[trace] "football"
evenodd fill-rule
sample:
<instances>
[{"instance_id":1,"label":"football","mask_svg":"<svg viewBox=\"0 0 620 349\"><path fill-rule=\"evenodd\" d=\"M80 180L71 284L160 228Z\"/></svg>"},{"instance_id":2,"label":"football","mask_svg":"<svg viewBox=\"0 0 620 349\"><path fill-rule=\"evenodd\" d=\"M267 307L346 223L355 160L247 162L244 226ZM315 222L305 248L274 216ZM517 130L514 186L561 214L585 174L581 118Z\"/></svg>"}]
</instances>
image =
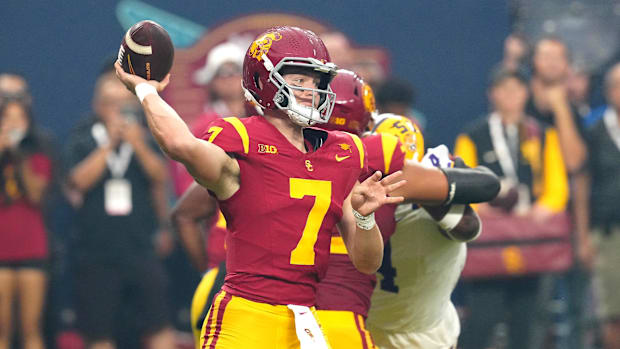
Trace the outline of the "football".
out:
<instances>
[{"instance_id":1,"label":"football","mask_svg":"<svg viewBox=\"0 0 620 349\"><path fill-rule=\"evenodd\" d=\"M124 36L119 49L118 60L125 72L137 75L149 80L154 80L161 81L169 72L172 66L174 54L174 48L170 37L164 28L155 22L149 20L145 20L137 23L130 28Z\"/></svg>"}]
</instances>

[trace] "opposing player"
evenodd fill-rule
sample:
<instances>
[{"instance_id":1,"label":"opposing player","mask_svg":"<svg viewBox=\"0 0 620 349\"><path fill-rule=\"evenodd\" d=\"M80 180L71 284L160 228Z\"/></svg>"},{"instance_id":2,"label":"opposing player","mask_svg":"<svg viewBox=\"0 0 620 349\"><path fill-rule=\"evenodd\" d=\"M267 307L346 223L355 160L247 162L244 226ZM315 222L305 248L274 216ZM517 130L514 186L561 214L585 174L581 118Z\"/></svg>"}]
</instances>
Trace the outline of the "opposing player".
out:
<instances>
[{"instance_id":1,"label":"opposing player","mask_svg":"<svg viewBox=\"0 0 620 349\"><path fill-rule=\"evenodd\" d=\"M335 101L329 85L336 71L322 42L313 32L293 27L276 27L265 32L252 43L245 56L243 83L249 97L264 110L264 116L255 116L243 119L229 118L215 121L202 139L195 138L174 110L156 94L168 84L169 76L160 83L125 73L120 66L116 65L118 77L141 101L152 133L163 150L172 158L183 163L198 183L206 187L217 198L232 233L227 236L227 274L224 286L216 298L203 326L202 348L297 348L308 345L321 349L327 346L309 307L314 305L316 285L327 267L331 232L337 225L357 270L373 274L381 263L383 246L380 233L371 215L382 204L400 202L402 198L387 196L390 192L400 187L402 182L395 183L395 176L380 179L380 174L375 174L363 183L356 185L357 180L367 169L364 147L358 137L338 132L328 132L306 127L329 119Z\"/></svg>"},{"instance_id":2,"label":"opposing player","mask_svg":"<svg viewBox=\"0 0 620 349\"><path fill-rule=\"evenodd\" d=\"M375 342L382 349L410 348L417 349L437 349L456 348L460 330L459 319L450 297L465 263L467 242L475 239L481 231L481 222L470 206L452 205L448 214L443 215L447 208L401 204L394 213L397 222L395 232L385 244L383 265L379 270L380 278L372 296L367 324ZM445 147L430 149L422 161L426 165L446 167L455 166ZM376 131L383 133L401 134L402 130L392 124L407 125L394 116L388 116L379 123ZM456 223L454 219L459 213L464 217L456 228L450 229ZM463 166L462 160L456 159L456 166ZM421 138L422 134L418 133L417 138Z\"/></svg>"},{"instance_id":3,"label":"opposing player","mask_svg":"<svg viewBox=\"0 0 620 349\"><path fill-rule=\"evenodd\" d=\"M376 276L363 274L356 271L347 254L346 246L336 232L332 236L332 243L328 270L326 276L319 284L317 295L317 314L333 348L374 348L373 340L364 326L370 304L370 299L376 283ZM382 118L376 126L378 130L396 130L394 134L386 132L364 136L361 141L366 145L369 169L379 171L386 175L402 169L407 182L402 194L409 200L424 201L424 192L430 197L430 190L435 184L431 181L426 181L426 177L443 173L432 166L424 167L408 160L420 160L424 147L422 135L406 118L394 115L388 118ZM340 69L332 84L332 89L337 95L335 108L329 123L321 126L330 129L344 130L361 135L369 123L374 107L372 91L355 73ZM498 178L485 169L444 169L445 174L455 179L453 183L460 193L456 202L462 203L489 200L496 195L499 185ZM377 213L377 221L384 239L388 240L394 231L396 224L394 217L395 205L384 205ZM456 221L446 226L447 230L462 222L471 220L472 211L465 212L460 210L449 213L448 220ZM442 220L451 206L444 206L428 208L438 219ZM462 225L448 234L463 233ZM388 261L384 261L383 268L389 268ZM390 254L389 248L383 254ZM454 205L463 209L464 205ZM460 176L468 176L467 180Z\"/></svg>"}]
</instances>

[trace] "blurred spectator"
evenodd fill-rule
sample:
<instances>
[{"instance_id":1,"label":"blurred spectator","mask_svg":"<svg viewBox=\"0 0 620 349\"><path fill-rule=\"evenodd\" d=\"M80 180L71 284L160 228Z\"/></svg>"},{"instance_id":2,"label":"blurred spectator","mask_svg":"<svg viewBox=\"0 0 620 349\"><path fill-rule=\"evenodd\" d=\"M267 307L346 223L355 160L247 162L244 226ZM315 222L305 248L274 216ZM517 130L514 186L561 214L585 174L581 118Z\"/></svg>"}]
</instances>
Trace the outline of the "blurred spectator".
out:
<instances>
[{"instance_id":1,"label":"blurred spectator","mask_svg":"<svg viewBox=\"0 0 620 349\"><path fill-rule=\"evenodd\" d=\"M481 204L478 209L484 225L484 216L499 212L525 216L542 224L554 213L563 211L568 199L567 177L562 159L557 133L553 128L547 128L525 114L525 106L528 96L527 82L517 71L499 70L493 73L488 94L492 107L492 113L470 125L466 132L459 135L456 142L455 155L460 156L470 166L484 165L502 178L502 187L497 199L488 204ZM508 348L513 349L530 348L535 324L531 316L536 309L540 278L537 274L528 276L500 277L465 282L469 315L465 321L462 343L466 349L488 348L493 330L502 321L507 322L509 335Z\"/></svg>"},{"instance_id":2,"label":"blurred spectator","mask_svg":"<svg viewBox=\"0 0 620 349\"><path fill-rule=\"evenodd\" d=\"M384 81L376 90L376 95L377 109L382 113L393 113L393 114L406 116L423 129L426 123L426 116L421 112L414 108L414 105L416 98L414 87L410 82L393 77Z\"/></svg>"},{"instance_id":3,"label":"blurred spectator","mask_svg":"<svg viewBox=\"0 0 620 349\"><path fill-rule=\"evenodd\" d=\"M245 101L241 84L242 66L247 46L242 47L240 43L231 41L227 41L212 48L206 58L205 64L202 68L195 72L194 79L197 84L204 86L208 94L208 101L205 107L205 112L222 116L240 116L245 114L244 105Z\"/></svg>"},{"instance_id":4,"label":"blurred spectator","mask_svg":"<svg viewBox=\"0 0 620 349\"><path fill-rule=\"evenodd\" d=\"M589 73L582 68L576 65L572 65L569 70L567 82L568 95L572 105L574 106L580 118L580 123L591 112L590 95L591 90L590 85L591 77Z\"/></svg>"},{"instance_id":5,"label":"blurred spectator","mask_svg":"<svg viewBox=\"0 0 620 349\"><path fill-rule=\"evenodd\" d=\"M20 89L21 97L16 94L0 99L0 300L0 348L6 349L11 348L12 326L15 321L13 309L19 309L19 324L23 348L34 349L44 347L40 322L47 290L48 234L43 220L42 203L52 178L52 161L49 142L37 128L31 115L30 98L24 94L25 90ZM19 307L14 306L15 301L19 303Z\"/></svg>"},{"instance_id":6,"label":"blurred spectator","mask_svg":"<svg viewBox=\"0 0 620 349\"><path fill-rule=\"evenodd\" d=\"M15 96L19 95L27 98L27 101L30 102L30 96L28 92L28 85L25 79L21 76L16 74L10 73L2 73L0 76L0 95L5 96Z\"/></svg>"},{"instance_id":7,"label":"blurred spectator","mask_svg":"<svg viewBox=\"0 0 620 349\"><path fill-rule=\"evenodd\" d=\"M77 240L76 296L79 326L88 341L89 348L115 348L119 332L129 326L137 331L136 337L145 338L148 348L173 348L173 336L168 317L166 290L166 275L154 249L154 240L159 243L158 248L167 250L165 229L167 217L164 186L167 178L163 159L142 125L137 99L116 79L110 62L96 81L93 102L93 116L82 122L74 129L68 142L67 159L70 170L68 179L69 185L82 196L77 203L77 225L79 232ZM118 320L127 313L140 316L128 324ZM158 228L159 221L160 235L153 236Z\"/></svg>"},{"instance_id":8,"label":"blurred spectator","mask_svg":"<svg viewBox=\"0 0 620 349\"><path fill-rule=\"evenodd\" d=\"M383 113L392 113L398 115L411 116L412 107L415 101L415 94L413 86L409 82L396 78L390 78L380 85L376 92L377 108Z\"/></svg>"},{"instance_id":9,"label":"blurred spectator","mask_svg":"<svg viewBox=\"0 0 620 349\"><path fill-rule=\"evenodd\" d=\"M198 117L191 127L192 131L197 137L202 136L209 124L214 120L221 117L245 117L248 113L247 104L241 84L242 72L242 66L248 44L243 46L244 41L240 39L225 42L214 47L208 54L204 66L195 73L194 80L197 84L204 86L208 95L208 101L205 107L205 112ZM192 182L193 178L189 175L183 165L177 162L172 162L173 175L175 194L179 197Z\"/></svg>"},{"instance_id":10,"label":"blurred spectator","mask_svg":"<svg viewBox=\"0 0 620 349\"><path fill-rule=\"evenodd\" d=\"M354 50L348 38L341 32L332 31L321 34L320 37L328 50L332 62L336 64L339 68L346 69L351 69L355 59Z\"/></svg>"},{"instance_id":11,"label":"blurred spectator","mask_svg":"<svg viewBox=\"0 0 620 349\"><path fill-rule=\"evenodd\" d=\"M504 40L504 48L503 59L501 63L501 69L510 70L508 71L526 70L527 61L529 53L529 48L526 39L522 34L516 33L512 33Z\"/></svg>"},{"instance_id":12,"label":"blurred spectator","mask_svg":"<svg viewBox=\"0 0 620 349\"><path fill-rule=\"evenodd\" d=\"M547 37L538 41L534 49L533 60L533 75L530 82L531 96L526 109L526 113L535 118L545 126L554 126L557 130L561 148L568 173L574 173L582 167L586 157L586 150L582 135L581 122L577 111L571 106L567 89L567 82L569 70L569 53L567 47L558 37Z\"/></svg>"},{"instance_id":13,"label":"blurred spectator","mask_svg":"<svg viewBox=\"0 0 620 349\"><path fill-rule=\"evenodd\" d=\"M581 229L580 216L585 209L581 207L586 199L584 186L587 184L580 172L587 160L587 152L584 137L583 123L578 110L571 102L570 89L570 77L571 71L570 53L564 42L557 37L549 36L539 40L535 47L532 61L533 65L533 74L530 85L532 92L532 97L528 103L527 113L546 125L552 125L557 131L565 165L571 180L571 200L572 208L571 212L577 231ZM582 321L584 309L584 300L582 296L586 294L588 285L587 276L582 273L578 264L567 275L569 283L569 314L575 327L570 333L571 338L570 342L578 349L582 340ZM586 94L585 84L583 80L579 89L582 101ZM576 250L582 249L578 244Z\"/></svg>"},{"instance_id":14,"label":"blurred spectator","mask_svg":"<svg viewBox=\"0 0 620 349\"><path fill-rule=\"evenodd\" d=\"M387 69L380 61L377 57L367 54L363 48L355 52L351 70L355 72L375 90L381 84L386 80L388 74Z\"/></svg>"},{"instance_id":15,"label":"blurred spectator","mask_svg":"<svg viewBox=\"0 0 620 349\"><path fill-rule=\"evenodd\" d=\"M620 63L616 63L606 74L604 84L608 105L602 118L586 134L589 157L587 171L588 205L591 223L585 219L584 228L578 229L579 235L578 255L585 265L592 266L596 296L598 301L597 314L602 322L604 345L605 349L620 349L620 296L617 291L620 286L620 275L617 268L620 267L620 214L620 207L619 203L620 193L620 130ZM592 229L592 235L588 234L590 225Z\"/></svg>"}]
</instances>

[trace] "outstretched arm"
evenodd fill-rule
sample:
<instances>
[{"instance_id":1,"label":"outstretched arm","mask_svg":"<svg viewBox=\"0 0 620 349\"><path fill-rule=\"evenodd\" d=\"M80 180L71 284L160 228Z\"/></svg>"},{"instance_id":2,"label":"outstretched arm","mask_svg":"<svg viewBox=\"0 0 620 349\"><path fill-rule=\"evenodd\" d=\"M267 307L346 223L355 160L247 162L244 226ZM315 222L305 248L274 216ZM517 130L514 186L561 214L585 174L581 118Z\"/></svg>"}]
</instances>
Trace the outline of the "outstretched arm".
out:
<instances>
[{"instance_id":1,"label":"outstretched arm","mask_svg":"<svg viewBox=\"0 0 620 349\"><path fill-rule=\"evenodd\" d=\"M362 273L371 274L375 273L380 266L383 258L383 241L380 231L374 221L374 212L384 204L395 204L403 201L403 197L390 197L390 193L404 184L404 181L395 182L401 174L400 171L382 179L379 171L363 182L356 185L343 204L343 216L338 226L350 258L355 267Z\"/></svg>"},{"instance_id":2,"label":"outstretched arm","mask_svg":"<svg viewBox=\"0 0 620 349\"><path fill-rule=\"evenodd\" d=\"M458 204L478 203L488 201L494 198L499 190L499 180L496 175L486 168L481 166L474 168L469 168L462 164L463 167L445 168L426 167L415 162L409 161L403 167L403 178L408 182L392 194L396 196L403 196L405 200L428 205L436 205L453 203Z\"/></svg>"},{"instance_id":3,"label":"outstretched arm","mask_svg":"<svg viewBox=\"0 0 620 349\"><path fill-rule=\"evenodd\" d=\"M149 128L155 139L163 151L171 158L184 164L193 177L202 185L213 191L221 199L225 199L231 196L239 188L238 179L239 167L237 162L226 154L222 149L215 145L195 137L174 109L167 104L157 93L165 88L169 82L170 74L161 82L151 80L147 81L136 75L125 73L117 61L115 65L117 77L121 80L130 91L135 92L138 85L142 95L141 103L145 113Z\"/></svg>"}]
</instances>

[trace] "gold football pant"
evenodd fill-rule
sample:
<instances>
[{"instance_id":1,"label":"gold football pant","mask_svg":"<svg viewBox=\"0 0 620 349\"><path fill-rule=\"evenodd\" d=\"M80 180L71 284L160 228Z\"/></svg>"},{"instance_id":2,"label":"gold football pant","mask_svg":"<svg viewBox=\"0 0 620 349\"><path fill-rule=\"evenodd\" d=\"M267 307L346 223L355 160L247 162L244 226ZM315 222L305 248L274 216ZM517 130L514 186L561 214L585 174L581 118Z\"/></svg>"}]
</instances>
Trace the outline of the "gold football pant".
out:
<instances>
[{"instance_id":1,"label":"gold football pant","mask_svg":"<svg viewBox=\"0 0 620 349\"><path fill-rule=\"evenodd\" d=\"M315 312L332 349L377 349L371 337L370 333L366 330L364 318L360 315L349 311L337 311L319 310Z\"/></svg>"}]
</instances>

